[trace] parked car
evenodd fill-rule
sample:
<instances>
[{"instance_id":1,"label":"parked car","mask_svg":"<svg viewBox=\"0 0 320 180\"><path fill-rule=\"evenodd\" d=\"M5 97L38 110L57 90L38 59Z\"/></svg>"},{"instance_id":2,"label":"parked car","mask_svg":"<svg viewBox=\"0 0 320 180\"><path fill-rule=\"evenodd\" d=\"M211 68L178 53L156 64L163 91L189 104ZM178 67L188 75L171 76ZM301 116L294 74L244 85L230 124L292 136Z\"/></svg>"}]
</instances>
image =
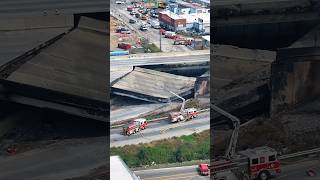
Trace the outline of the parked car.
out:
<instances>
[{"instance_id":1,"label":"parked car","mask_svg":"<svg viewBox=\"0 0 320 180\"><path fill-rule=\"evenodd\" d=\"M132 11L131 10L130 15L134 15L138 13L136 11Z\"/></svg>"},{"instance_id":2,"label":"parked car","mask_svg":"<svg viewBox=\"0 0 320 180\"><path fill-rule=\"evenodd\" d=\"M162 28L160 28L160 31L161 35L165 35L166 30Z\"/></svg>"},{"instance_id":3,"label":"parked car","mask_svg":"<svg viewBox=\"0 0 320 180\"><path fill-rule=\"evenodd\" d=\"M145 25L141 25L139 29L142 31L147 31L148 29Z\"/></svg>"},{"instance_id":4,"label":"parked car","mask_svg":"<svg viewBox=\"0 0 320 180\"><path fill-rule=\"evenodd\" d=\"M156 29L160 29L160 26L159 21L156 21L154 20L150 22L152 28Z\"/></svg>"},{"instance_id":5,"label":"parked car","mask_svg":"<svg viewBox=\"0 0 320 180\"><path fill-rule=\"evenodd\" d=\"M116 29L116 33L127 34L131 34L131 32L128 28L122 27L120 27Z\"/></svg>"},{"instance_id":6,"label":"parked car","mask_svg":"<svg viewBox=\"0 0 320 180\"><path fill-rule=\"evenodd\" d=\"M141 20L147 20L148 19L147 16L143 15L141 16Z\"/></svg>"},{"instance_id":7,"label":"parked car","mask_svg":"<svg viewBox=\"0 0 320 180\"><path fill-rule=\"evenodd\" d=\"M132 45L131 47L131 44L127 43L119 43L118 45L118 49L119 48L126 50L131 49Z\"/></svg>"},{"instance_id":8,"label":"parked car","mask_svg":"<svg viewBox=\"0 0 320 180\"><path fill-rule=\"evenodd\" d=\"M159 18L159 15L154 13L153 14L152 12L151 17L155 18Z\"/></svg>"},{"instance_id":9,"label":"parked car","mask_svg":"<svg viewBox=\"0 0 320 180\"><path fill-rule=\"evenodd\" d=\"M142 15L138 13L136 14L135 15L136 18L140 18L141 16Z\"/></svg>"},{"instance_id":10,"label":"parked car","mask_svg":"<svg viewBox=\"0 0 320 180\"><path fill-rule=\"evenodd\" d=\"M176 34L175 32L167 31L165 33L165 38L175 39L177 35Z\"/></svg>"},{"instance_id":11,"label":"parked car","mask_svg":"<svg viewBox=\"0 0 320 180\"><path fill-rule=\"evenodd\" d=\"M135 24L137 21L133 19L130 19L129 22L131 24Z\"/></svg>"}]
</instances>

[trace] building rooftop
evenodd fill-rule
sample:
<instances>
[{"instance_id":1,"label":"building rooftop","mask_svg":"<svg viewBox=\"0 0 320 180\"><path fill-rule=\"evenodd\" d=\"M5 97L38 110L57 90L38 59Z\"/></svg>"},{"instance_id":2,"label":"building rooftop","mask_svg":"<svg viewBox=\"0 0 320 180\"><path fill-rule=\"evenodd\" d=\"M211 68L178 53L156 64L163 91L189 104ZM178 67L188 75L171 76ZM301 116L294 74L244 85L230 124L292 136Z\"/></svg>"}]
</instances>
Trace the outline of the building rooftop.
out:
<instances>
[{"instance_id":1,"label":"building rooftop","mask_svg":"<svg viewBox=\"0 0 320 180\"><path fill-rule=\"evenodd\" d=\"M202 36L203 39L209 42L210 42L210 35L206 35L208 36Z\"/></svg>"},{"instance_id":2,"label":"building rooftop","mask_svg":"<svg viewBox=\"0 0 320 180\"><path fill-rule=\"evenodd\" d=\"M128 167L122 159L118 156L111 156L110 159L110 180L139 180L139 179Z\"/></svg>"},{"instance_id":3,"label":"building rooftop","mask_svg":"<svg viewBox=\"0 0 320 180\"><path fill-rule=\"evenodd\" d=\"M189 23L198 22L198 20L199 18L203 20L204 23L210 23L210 13L199 13L183 14L177 14L169 11L169 10L165 10L167 11L163 11L159 13L165 14L172 18L173 19L186 19L186 22Z\"/></svg>"}]
</instances>

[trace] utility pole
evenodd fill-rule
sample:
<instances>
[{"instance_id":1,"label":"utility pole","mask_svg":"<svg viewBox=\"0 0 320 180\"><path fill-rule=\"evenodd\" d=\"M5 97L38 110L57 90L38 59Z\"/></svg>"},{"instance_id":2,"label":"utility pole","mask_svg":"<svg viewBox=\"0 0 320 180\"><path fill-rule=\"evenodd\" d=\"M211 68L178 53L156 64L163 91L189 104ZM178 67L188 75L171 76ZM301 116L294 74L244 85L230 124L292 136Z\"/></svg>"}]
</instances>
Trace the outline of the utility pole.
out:
<instances>
[{"instance_id":1,"label":"utility pole","mask_svg":"<svg viewBox=\"0 0 320 180\"><path fill-rule=\"evenodd\" d=\"M159 39L160 45L160 51L162 51L162 45L161 38L162 40L161 27L159 30L159 35L160 41Z\"/></svg>"}]
</instances>

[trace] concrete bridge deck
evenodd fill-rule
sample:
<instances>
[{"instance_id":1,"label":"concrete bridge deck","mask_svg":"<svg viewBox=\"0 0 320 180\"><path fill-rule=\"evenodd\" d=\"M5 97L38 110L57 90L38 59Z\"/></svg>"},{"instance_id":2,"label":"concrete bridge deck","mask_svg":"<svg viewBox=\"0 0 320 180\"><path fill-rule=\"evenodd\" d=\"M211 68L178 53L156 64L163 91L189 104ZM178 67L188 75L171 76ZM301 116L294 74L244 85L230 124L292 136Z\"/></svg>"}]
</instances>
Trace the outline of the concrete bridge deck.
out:
<instances>
[{"instance_id":1,"label":"concrete bridge deck","mask_svg":"<svg viewBox=\"0 0 320 180\"><path fill-rule=\"evenodd\" d=\"M107 48L107 44L105 40L107 36L104 30L100 32L98 27L107 27L105 22L87 19L83 17L84 23L81 19L78 28L71 31L56 35L54 34L49 34L50 39L43 40L39 46L19 55L15 58L2 65L0 68L1 82L1 99L38 107L53 109L80 116L105 121L107 121L107 109L108 105L107 94L107 65L105 57L105 52ZM101 24L95 28L96 24ZM42 40L42 36L38 39Z\"/></svg>"}]
</instances>

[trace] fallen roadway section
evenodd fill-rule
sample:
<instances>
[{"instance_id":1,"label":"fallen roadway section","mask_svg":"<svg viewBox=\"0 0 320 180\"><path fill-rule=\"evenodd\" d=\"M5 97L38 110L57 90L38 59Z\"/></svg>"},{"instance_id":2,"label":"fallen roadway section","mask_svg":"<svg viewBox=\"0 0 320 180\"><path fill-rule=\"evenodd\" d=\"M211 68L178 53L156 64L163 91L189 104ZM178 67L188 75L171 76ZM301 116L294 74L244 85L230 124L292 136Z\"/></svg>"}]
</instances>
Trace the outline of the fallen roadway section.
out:
<instances>
[{"instance_id":1,"label":"fallen roadway section","mask_svg":"<svg viewBox=\"0 0 320 180\"><path fill-rule=\"evenodd\" d=\"M170 91L174 92L182 96L186 96L191 95L194 89L196 78L180 76L166 73L147 69L136 67L133 71L129 73L125 76L121 78L111 86L112 93L122 96L125 96L141 100L152 102L163 102L165 103L178 98L169 92Z\"/></svg>"},{"instance_id":2,"label":"fallen roadway section","mask_svg":"<svg viewBox=\"0 0 320 180\"><path fill-rule=\"evenodd\" d=\"M33 106L52 109L79 116L102 121L107 121L107 90L105 86L108 82L106 78L107 76L105 58L105 49L108 47L104 40L107 35L105 30L98 31L106 22L99 21L82 17L79 24L78 28L54 38L42 44L37 48L29 51L8 62L0 67L1 80L0 97L3 100L10 101Z\"/></svg>"},{"instance_id":3,"label":"fallen roadway section","mask_svg":"<svg viewBox=\"0 0 320 180\"><path fill-rule=\"evenodd\" d=\"M122 128L118 128L110 129L110 147L119 147L132 144L146 143L157 140L170 138L174 137L178 137L184 135L190 135L194 133L198 133L210 129L210 112L204 112L197 117L189 121L177 123L172 124L167 120L156 122L149 124L148 128L135 134L130 136L126 136L122 134L123 130ZM164 133L160 130L166 130ZM169 128L174 126L174 128L169 129Z\"/></svg>"}]
</instances>

